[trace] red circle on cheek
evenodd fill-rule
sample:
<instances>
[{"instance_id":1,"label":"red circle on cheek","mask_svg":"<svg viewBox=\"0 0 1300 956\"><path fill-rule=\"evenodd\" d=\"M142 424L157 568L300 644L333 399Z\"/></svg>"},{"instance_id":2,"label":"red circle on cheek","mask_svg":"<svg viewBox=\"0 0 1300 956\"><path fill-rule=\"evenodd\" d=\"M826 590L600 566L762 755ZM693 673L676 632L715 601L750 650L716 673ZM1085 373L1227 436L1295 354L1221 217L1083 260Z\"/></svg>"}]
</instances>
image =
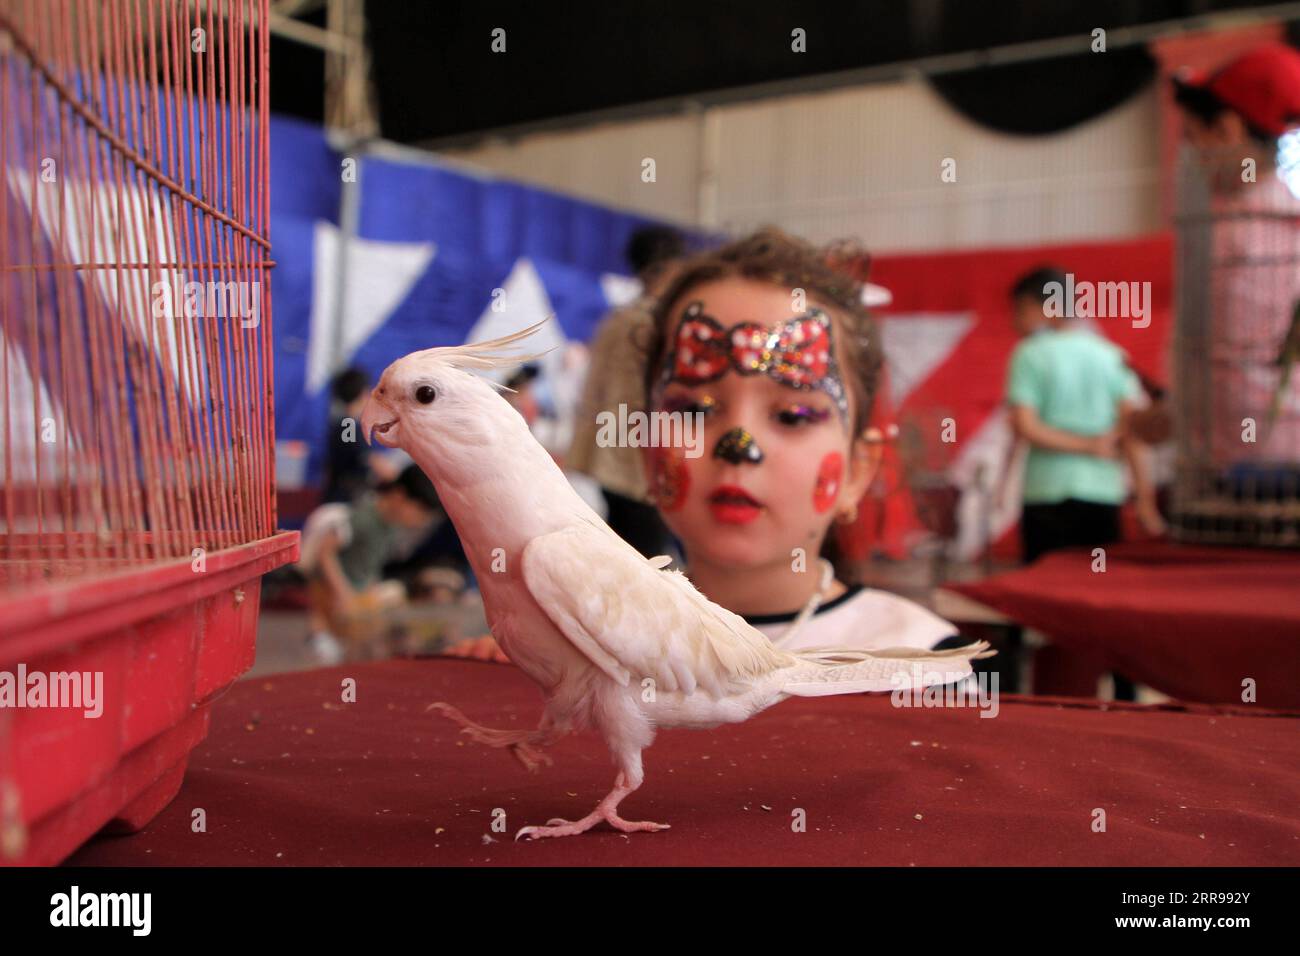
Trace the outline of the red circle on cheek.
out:
<instances>
[{"instance_id":1,"label":"red circle on cheek","mask_svg":"<svg viewBox=\"0 0 1300 956\"><path fill-rule=\"evenodd\" d=\"M839 493L843 472L843 456L838 452L830 452L823 459L819 467L813 493L813 502L816 512L822 514L832 507Z\"/></svg>"},{"instance_id":2,"label":"red circle on cheek","mask_svg":"<svg viewBox=\"0 0 1300 956\"><path fill-rule=\"evenodd\" d=\"M654 452L654 481L658 507L664 511L676 511L685 503L690 484L689 472L682 450L677 448L660 448Z\"/></svg>"}]
</instances>

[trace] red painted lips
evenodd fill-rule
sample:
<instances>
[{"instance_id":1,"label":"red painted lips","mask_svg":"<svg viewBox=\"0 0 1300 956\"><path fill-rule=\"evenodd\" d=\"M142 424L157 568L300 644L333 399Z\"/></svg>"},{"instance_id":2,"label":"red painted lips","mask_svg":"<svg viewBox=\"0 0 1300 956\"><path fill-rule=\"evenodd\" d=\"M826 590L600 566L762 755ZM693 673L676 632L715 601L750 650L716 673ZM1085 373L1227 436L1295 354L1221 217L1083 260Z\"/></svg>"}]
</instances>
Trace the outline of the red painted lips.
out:
<instances>
[{"instance_id":1,"label":"red painted lips","mask_svg":"<svg viewBox=\"0 0 1300 956\"><path fill-rule=\"evenodd\" d=\"M749 523L758 518L763 509L763 504L743 489L732 485L722 485L709 496L709 508L716 521L723 523L740 525Z\"/></svg>"}]
</instances>

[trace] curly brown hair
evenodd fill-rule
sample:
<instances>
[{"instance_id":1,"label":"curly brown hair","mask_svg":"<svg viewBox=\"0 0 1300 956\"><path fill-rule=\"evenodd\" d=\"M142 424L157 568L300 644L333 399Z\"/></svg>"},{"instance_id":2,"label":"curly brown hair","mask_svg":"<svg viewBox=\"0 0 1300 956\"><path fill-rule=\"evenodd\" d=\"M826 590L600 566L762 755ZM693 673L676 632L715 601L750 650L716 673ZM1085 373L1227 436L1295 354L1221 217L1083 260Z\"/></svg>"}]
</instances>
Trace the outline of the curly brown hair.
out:
<instances>
[{"instance_id":1,"label":"curly brown hair","mask_svg":"<svg viewBox=\"0 0 1300 956\"><path fill-rule=\"evenodd\" d=\"M807 298L827 308L838 321L837 337L841 350L840 368L851 388L853 416L852 433L858 435L869 422L879 381L882 358L878 329L862 303L862 284L852 271L864 276L870 259L853 243L843 241L822 248L769 225L749 235L685 260L652 306L649 335L643 344L646 355L644 385L648 407L652 388L660 372L672 319L672 307L691 289L704 283L730 277L753 279L792 289L803 289Z\"/></svg>"}]
</instances>

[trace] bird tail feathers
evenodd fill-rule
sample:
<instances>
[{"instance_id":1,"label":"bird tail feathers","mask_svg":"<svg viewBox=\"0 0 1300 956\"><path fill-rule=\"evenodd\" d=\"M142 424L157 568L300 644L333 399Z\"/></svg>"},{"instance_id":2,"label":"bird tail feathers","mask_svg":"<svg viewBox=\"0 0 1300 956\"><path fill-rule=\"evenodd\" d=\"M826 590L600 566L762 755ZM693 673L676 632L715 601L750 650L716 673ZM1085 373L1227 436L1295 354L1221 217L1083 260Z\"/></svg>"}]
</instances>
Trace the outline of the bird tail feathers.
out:
<instances>
[{"instance_id":1,"label":"bird tail feathers","mask_svg":"<svg viewBox=\"0 0 1300 956\"><path fill-rule=\"evenodd\" d=\"M869 651L838 648L816 648L792 652L800 663L792 668L782 690L794 696L823 696L854 693L892 691L952 683L970 675L974 671L970 662L997 654L984 640L963 647L934 651L903 647L883 648Z\"/></svg>"}]
</instances>

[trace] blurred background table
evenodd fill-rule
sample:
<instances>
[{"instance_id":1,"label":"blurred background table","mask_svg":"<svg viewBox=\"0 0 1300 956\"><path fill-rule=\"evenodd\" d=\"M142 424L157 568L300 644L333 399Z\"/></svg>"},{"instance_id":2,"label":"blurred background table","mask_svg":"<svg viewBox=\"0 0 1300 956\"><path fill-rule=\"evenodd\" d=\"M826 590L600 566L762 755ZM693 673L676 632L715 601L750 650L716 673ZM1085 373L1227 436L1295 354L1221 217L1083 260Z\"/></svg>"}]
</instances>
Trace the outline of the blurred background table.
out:
<instances>
[{"instance_id":1,"label":"blurred background table","mask_svg":"<svg viewBox=\"0 0 1300 956\"><path fill-rule=\"evenodd\" d=\"M1093 572L1091 552L1071 551L1048 554L1030 566L979 580L947 584L939 593L935 609L959 623L989 624L1000 615L1010 622L1040 631L1051 639L1051 646L1034 652L1034 693L1092 697L1102 671L1115 671L1176 699L1240 704L1246 679L1254 679L1257 702L1269 707L1300 709L1300 551L1195 546L1162 541L1121 543L1106 548L1105 573Z\"/></svg>"}]
</instances>

